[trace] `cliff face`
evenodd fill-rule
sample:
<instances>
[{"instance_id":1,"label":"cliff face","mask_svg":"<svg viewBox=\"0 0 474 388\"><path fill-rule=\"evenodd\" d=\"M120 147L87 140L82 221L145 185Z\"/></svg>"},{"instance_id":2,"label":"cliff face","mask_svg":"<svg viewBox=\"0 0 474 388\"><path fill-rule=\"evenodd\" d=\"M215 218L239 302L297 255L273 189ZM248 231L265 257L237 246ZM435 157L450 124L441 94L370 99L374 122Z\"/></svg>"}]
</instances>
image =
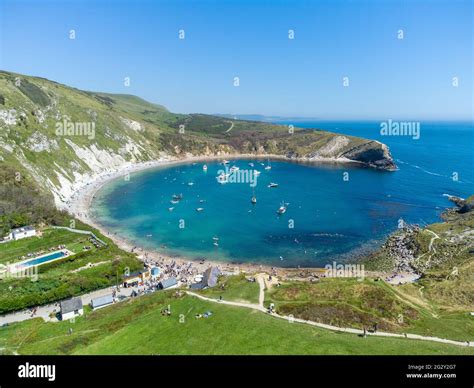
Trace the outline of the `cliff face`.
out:
<instances>
[{"instance_id":1,"label":"cliff face","mask_svg":"<svg viewBox=\"0 0 474 388\"><path fill-rule=\"evenodd\" d=\"M344 161L357 162L365 166L388 170L395 168L390 152L384 144L374 141L316 130L289 129L288 127L253 121L232 120L228 118L197 114L189 115L175 114L168 111L162 106L153 104L134 96L87 92L65 86L45 79L0 71L0 162L22 175L27 175L35 180L42 189L53 194L58 205L66 200L76 188L98 175L119 170L130 164L161 159L175 159L190 156L228 155L240 153L278 155L292 159L311 161Z\"/></svg>"}]
</instances>

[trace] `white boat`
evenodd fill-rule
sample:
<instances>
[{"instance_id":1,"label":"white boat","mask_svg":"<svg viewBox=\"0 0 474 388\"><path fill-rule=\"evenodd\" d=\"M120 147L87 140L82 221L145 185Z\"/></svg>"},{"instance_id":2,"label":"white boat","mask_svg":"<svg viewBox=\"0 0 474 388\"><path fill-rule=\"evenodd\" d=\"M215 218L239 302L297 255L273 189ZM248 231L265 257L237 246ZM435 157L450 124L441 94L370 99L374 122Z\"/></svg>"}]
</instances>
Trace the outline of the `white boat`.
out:
<instances>
[{"instance_id":1,"label":"white boat","mask_svg":"<svg viewBox=\"0 0 474 388\"><path fill-rule=\"evenodd\" d=\"M254 167L254 163L250 163L248 164L250 167Z\"/></svg>"},{"instance_id":2,"label":"white boat","mask_svg":"<svg viewBox=\"0 0 474 388\"><path fill-rule=\"evenodd\" d=\"M207 171L208 168L207 165L203 165L203 167L202 167L204 171Z\"/></svg>"},{"instance_id":3,"label":"white boat","mask_svg":"<svg viewBox=\"0 0 474 388\"><path fill-rule=\"evenodd\" d=\"M231 163L227 160L223 160L222 163L224 165Z\"/></svg>"},{"instance_id":4,"label":"white boat","mask_svg":"<svg viewBox=\"0 0 474 388\"><path fill-rule=\"evenodd\" d=\"M219 238L214 236L213 239L214 240L218 241L219 239Z\"/></svg>"},{"instance_id":5,"label":"white boat","mask_svg":"<svg viewBox=\"0 0 474 388\"><path fill-rule=\"evenodd\" d=\"M172 204L178 204L179 202L179 200L174 199L169 202Z\"/></svg>"},{"instance_id":6,"label":"white boat","mask_svg":"<svg viewBox=\"0 0 474 388\"><path fill-rule=\"evenodd\" d=\"M217 247L220 245L216 242L214 242L213 245Z\"/></svg>"},{"instance_id":7,"label":"white boat","mask_svg":"<svg viewBox=\"0 0 474 388\"><path fill-rule=\"evenodd\" d=\"M194 182L188 182L188 186L193 186L194 184Z\"/></svg>"},{"instance_id":8,"label":"white boat","mask_svg":"<svg viewBox=\"0 0 474 388\"><path fill-rule=\"evenodd\" d=\"M255 196L254 195L251 199L251 203L254 204L258 203L257 202L257 200Z\"/></svg>"},{"instance_id":9,"label":"white boat","mask_svg":"<svg viewBox=\"0 0 474 388\"><path fill-rule=\"evenodd\" d=\"M174 207L171 207L167 210L172 211L174 210Z\"/></svg>"},{"instance_id":10,"label":"white boat","mask_svg":"<svg viewBox=\"0 0 474 388\"><path fill-rule=\"evenodd\" d=\"M276 183L271 182L268 186L270 188L274 188L278 187L278 184Z\"/></svg>"},{"instance_id":11,"label":"white boat","mask_svg":"<svg viewBox=\"0 0 474 388\"><path fill-rule=\"evenodd\" d=\"M285 213L286 212L288 203L286 203L282 202L278 210L277 209L277 214L281 215Z\"/></svg>"},{"instance_id":12,"label":"white boat","mask_svg":"<svg viewBox=\"0 0 474 388\"><path fill-rule=\"evenodd\" d=\"M253 174L256 176L258 176L262 173L261 172L257 170L253 170Z\"/></svg>"},{"instance_id":13,"label":"white boat","mask_svg":"<svg viewBox=\"0 0 474 388\"><path fill-rule=\"evenodd\" d=\"M270 164L270 160L268 158L267 167L266 165L264 169L266 170L270 170L272 168Z\"/></svg>"},{"instance_id":14,"label":"white boat","mask_svg":"<svg viewBox=\"0 0 474 388\"><path fill-rule=\"evenodd\" d=\"M200 207L198 208L196 208L197 213L198 212L201 212L205 209Z\"/></svg>"}]
</instances>

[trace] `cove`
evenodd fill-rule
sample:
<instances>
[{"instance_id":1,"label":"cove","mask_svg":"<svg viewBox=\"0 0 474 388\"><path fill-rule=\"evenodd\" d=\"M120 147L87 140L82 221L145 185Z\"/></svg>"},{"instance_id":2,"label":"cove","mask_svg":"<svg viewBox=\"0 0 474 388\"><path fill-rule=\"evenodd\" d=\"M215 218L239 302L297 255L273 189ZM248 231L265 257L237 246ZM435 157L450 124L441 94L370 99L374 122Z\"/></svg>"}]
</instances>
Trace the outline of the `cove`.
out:
<instances>
[{"instance_id":1,"label":"cove","mask_svg":"<svg viewBox=\"0 0 474 388\"><path fill-rule=\"evenodd\" d=\"M353 260L379 247L386 236L397 228L400 219L409 222L436 218L436 211L413 200L409 203L403 200L397 181L397 174L344 165L307 165L276 161L271 162L271 169L264 169L268 162L260 160L231 160L226 169L235 165L240 171L256 169L261 172L253 189L249 183L219 183L216 178L225 168L219 161L175 165L133 174L129 180L118 179L109 183L97 193L91 210L96 221L110 231L128 239L135 245L171 255L197 259L206 258L212 260L241 263L245 262L288 267L321 267L335 260L341 262ZM281 204L285 204L286 213L277 214ZM250 203L254 193L257 200L256 204ZM277 183L277 187L269 188L270 183Z\"/></svg>"}]
</instances>

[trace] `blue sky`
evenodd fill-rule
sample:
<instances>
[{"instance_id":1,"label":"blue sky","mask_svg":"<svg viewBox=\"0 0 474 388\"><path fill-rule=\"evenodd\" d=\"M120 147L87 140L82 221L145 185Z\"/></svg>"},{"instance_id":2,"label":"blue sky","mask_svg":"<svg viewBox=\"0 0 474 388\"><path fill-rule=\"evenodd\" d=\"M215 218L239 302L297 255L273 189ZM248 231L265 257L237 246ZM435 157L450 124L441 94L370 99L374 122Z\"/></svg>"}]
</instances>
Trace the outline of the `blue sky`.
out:
<instances>
[{"instance_id":1,"label":"blue sky","mask_svg":"<svg viewBox=\"0 0 474 388\"><path fill-rule=\"evenodd\" d=\"M322 119L472 119L473 65L473 2L452 0L440 1L259 1L46 1L20 1L0 0L0 69L45 77L80 89L133 94L163 105L176 112L226 113L316 117ZM452 87L452 77L459 77L459 87ZM76 31L76 40L68 39L71 28ZM179 40L179 29L185 30L185 40ZM290 28L296 33L293 40L287 39ZM234 77L240 77L240 87L233 86ZM343 87L343 77L349 77L349 87ZM130 77L130 87L124 85L124 77ZM396 39L400 28L405 39Z\"/></svg>"}]
</instances>

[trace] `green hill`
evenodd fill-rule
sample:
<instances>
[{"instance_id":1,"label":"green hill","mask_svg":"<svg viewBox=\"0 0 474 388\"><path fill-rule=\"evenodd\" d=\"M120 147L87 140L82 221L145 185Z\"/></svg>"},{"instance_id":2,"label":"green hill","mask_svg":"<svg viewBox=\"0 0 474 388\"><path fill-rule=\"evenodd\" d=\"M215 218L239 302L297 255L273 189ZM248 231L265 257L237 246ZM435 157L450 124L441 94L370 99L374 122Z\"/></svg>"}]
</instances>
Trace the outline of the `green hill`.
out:
<instances>
[{"instance_id":1,"label":"green hill","mask_svg":"<svg viewBox=\"0 0 474 388\"><path fill-rule=\"evenodd\" d=\"M393 169L394 165L387 147L379 142L316 130L305 130L296 128L293 133L288 127L253 121L234 120L227 118L201 114L184 115L172 113L162 106L148 102L136 96L83 91L41 78L0 71L0 164L31 179L41 191L53 194L56 205L61 207L77 187L83 185L95 176L117 170L128 164L167 158L184 158L192 155L199 156L238 154L274 154L294 159L315 160L322 158L330 160L342 158L383 169Z\"/></svg>"}]
</instances>

